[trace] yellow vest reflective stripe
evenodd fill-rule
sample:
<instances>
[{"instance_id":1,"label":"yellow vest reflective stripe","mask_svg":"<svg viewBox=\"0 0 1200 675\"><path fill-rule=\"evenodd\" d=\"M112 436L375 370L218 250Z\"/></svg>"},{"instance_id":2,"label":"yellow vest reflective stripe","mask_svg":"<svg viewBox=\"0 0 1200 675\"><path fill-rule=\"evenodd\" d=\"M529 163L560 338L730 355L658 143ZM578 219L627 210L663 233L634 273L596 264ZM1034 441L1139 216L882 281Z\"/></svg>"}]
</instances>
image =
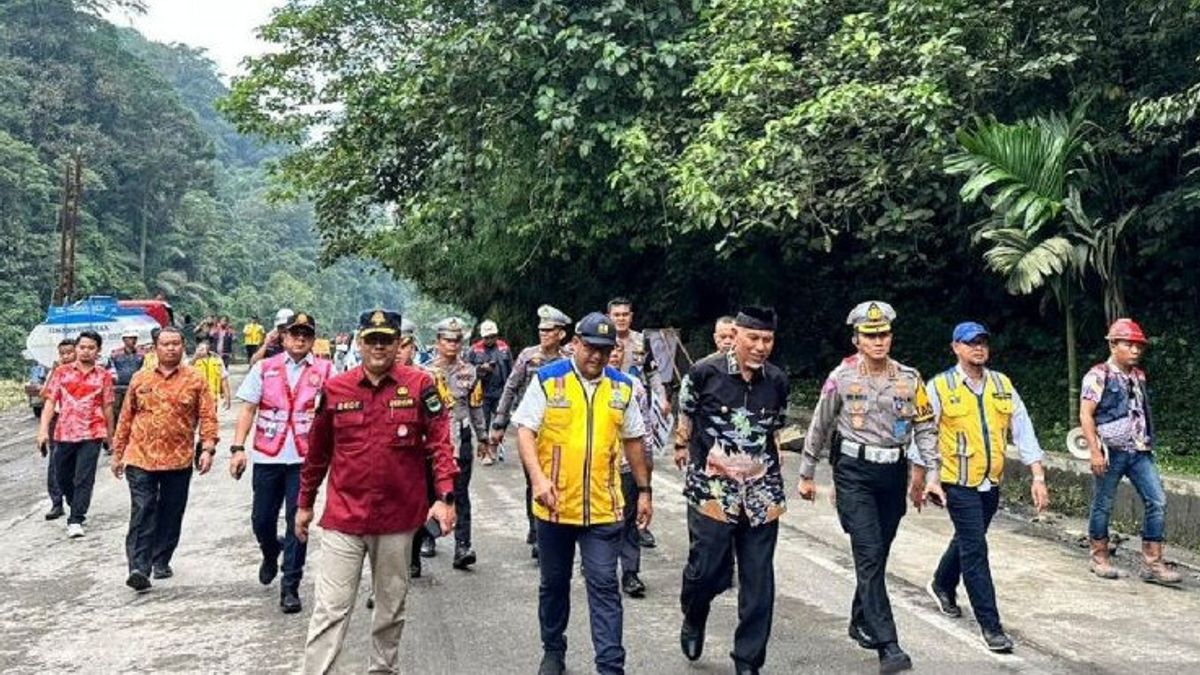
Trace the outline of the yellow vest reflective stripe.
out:
<instances>
[{"instance_id":1,"label":"yellow vest reflective stripe","mask_svg":"<svg viewBox=\"0 0 1200 675\"><path fill-rule=\"evenodd\" d=\"M934 377L934 383L941 409L938 425L938 441L942 464L940 477L942 482L977 488L986 477L993 483L999 483L1003 471L1013 409L1012 388L1010 380L1001 373L988 371L982 394L977 396L966 384L956 370L951 370Z\"/></svg>"},{"instance_id":2,"label":"yellow vest reflective stripe","mask_svg":"<svg viewBox=\"0 0 1200 675\"><path fill-rule=\"evenodd\" d=\"M632 399L632 387L626 377L608 369L600 380L590 400L569 361L564 360L543 368L536 377L545 394L547 403L538 437L538 460L542 470L558 489L557 509L553 514L541 504L532 505L536 518L556 523L585 526L614 523L621 520L624 503L620 483L620 460L623 450L620 434L625 412Z\"/></svg>"}]
</instances>

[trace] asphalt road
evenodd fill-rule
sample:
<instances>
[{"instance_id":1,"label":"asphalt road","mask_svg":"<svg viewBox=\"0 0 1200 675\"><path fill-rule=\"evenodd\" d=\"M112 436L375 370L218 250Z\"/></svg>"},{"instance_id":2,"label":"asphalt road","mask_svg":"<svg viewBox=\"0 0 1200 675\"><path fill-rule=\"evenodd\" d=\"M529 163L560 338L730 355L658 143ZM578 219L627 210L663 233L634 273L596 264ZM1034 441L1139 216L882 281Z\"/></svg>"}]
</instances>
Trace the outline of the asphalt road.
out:
<instances>
[{"instance_id":1,"label":"asphalt road","mask_svg":"<svg viewBox=\"0 0 1200 675\"><path fill-rule=\"evenodd\" d=\"M85 539L67 540L64 521L45 522L44 462L33 449L33 420L22 410L0 415L0 542L0 673L87 672L296 672L300 667L311 594L311 573L321 565L319 530L310 549L303 613L287 617L278 611L278 587L260 587L255 576L259 557L249 526L250 479L234 482L224 471L233 412L222 412L224 439L215 473L194 479L173 579L157 583L148 594L137 595L125 587L124 539L129 505L127 487L101 467ZM1194 577L1183 590L1162 589L1128 578L1108 583L1087 575L1084 551L1029 533L1030 526L1016 518L999 516L990 541L1003 621L1018 644L1014 655L994 655L983 649L972 619L949 620L937 614L922 590L951 532L945 513L927 511L904 519L888 578L902 644L914 658L917 673L1200 673L1200 602ZM450 569L450 548L444 540L409 595L402 664L403 673L534 673L540 656L536 614L537 569L524 545L523 478L512 460L492 467L476 467L473 489L478 564L470 573ZM847 544L829 504L822 498L815 506L794 500L784 519L776 558L777 594L774 628L765 673L876 673L876 656L855 646L844 633L854 577ZM650 589L645 599L625 599L625 639L628 673L683 674L731 672L730 651L736 618L736 596L726 592L714 605L704 657L692 665L680 655L678 595L687 542L679 473L663 464L655 479L657 549L645 551L642 576ZM576 575L567 667L573 673L590 673L592 657L582 580ZM367 613L360 598L349 632L348 657L354 673L366 671ZM785 462L791 483L799 462Z\"/></svg>"}]
</instances>

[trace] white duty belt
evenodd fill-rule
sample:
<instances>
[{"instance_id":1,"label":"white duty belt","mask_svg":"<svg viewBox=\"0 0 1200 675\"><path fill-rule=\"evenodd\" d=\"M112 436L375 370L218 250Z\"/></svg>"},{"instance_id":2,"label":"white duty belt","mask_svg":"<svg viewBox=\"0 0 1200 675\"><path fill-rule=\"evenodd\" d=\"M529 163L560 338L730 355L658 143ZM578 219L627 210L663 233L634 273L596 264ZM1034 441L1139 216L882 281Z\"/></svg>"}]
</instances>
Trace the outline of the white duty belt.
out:
<instances>
[{"instance_id":1,"label":"white duty belt","mask_svg":"<svg viewBox=\"0 0 1200 675\"><path fill-rule=\"evenodd\" d=\"M884 464L893 464L899 462L903 457L902 447L882 447L842 440L840 449L842 454L873 463Z\"/></svg>"}]
</instances>

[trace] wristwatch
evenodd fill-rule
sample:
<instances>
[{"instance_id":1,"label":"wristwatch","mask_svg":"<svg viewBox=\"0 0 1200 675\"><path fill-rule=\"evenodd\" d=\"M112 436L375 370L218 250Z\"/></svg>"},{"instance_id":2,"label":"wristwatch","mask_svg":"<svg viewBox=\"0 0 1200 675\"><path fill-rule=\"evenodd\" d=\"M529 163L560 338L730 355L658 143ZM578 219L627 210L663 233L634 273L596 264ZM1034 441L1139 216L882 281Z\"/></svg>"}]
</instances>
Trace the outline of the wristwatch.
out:
<instances>
[{"instance_id":1,"label":"wristwatch","mask_svg":"<svg viewBox=\"0 0 1200 675\"><path fill-rule=\"evenodd\" d=\"M652 494L652 489L650 485L637 485L637 492L640 494Z\"/></svg>"},{"instance_id":2,"label":"wristwatch","mask_svg":"<svg viewBox=\"0 0 1200 675\"><path fill-rule=\"evenodd\" d=\"M245 447L242 445L234 445L230 447L230 451L231 455L237 454L245 451Z\"/></svg>"},{"instance_id":3,"label":"wristwatch","mask_svg":"<svg viewBox=\"0 0 1200 675\"><path fill-rule=\"evenodd\" d=\"M440 501L450 506L454 506L456 501L455 496L453 492L447 492L439 497L439 501Z\"/></svg>"}]
</instances>

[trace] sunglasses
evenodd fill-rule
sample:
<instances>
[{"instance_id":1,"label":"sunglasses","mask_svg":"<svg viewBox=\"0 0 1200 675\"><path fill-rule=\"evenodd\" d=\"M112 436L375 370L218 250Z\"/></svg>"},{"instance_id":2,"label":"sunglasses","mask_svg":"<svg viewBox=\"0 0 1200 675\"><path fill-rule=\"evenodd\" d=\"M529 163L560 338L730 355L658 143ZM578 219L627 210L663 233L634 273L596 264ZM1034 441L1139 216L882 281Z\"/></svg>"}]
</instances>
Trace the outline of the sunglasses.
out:
<instances>
[{"instance_id":1,"label":"sunglasses","mask_svg":"<svg viewBox=\"0 0 1200 675\"><path fill-rule=\"evenodd\" d=\"M364 343L370 346L390 346L396 343L397 339L395 336L383 334L372 334L362 338Z\"/></svg>"}]
</instances>

